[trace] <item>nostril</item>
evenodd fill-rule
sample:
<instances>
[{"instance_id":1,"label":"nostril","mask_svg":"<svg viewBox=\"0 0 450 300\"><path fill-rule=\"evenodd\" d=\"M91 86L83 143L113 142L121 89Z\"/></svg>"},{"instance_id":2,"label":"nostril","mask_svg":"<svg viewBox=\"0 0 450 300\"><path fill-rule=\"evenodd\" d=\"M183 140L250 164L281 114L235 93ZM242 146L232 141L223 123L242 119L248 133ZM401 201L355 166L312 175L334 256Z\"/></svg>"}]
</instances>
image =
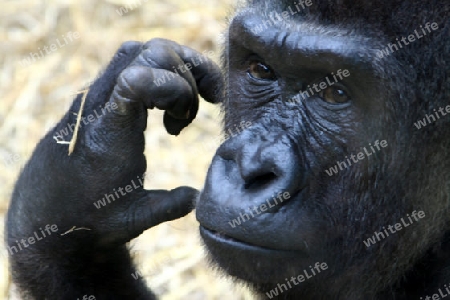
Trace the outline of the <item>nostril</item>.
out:
<instances>
[{"instance_id":1,"label":"nostril","mask_svg":"<svg viewBox=\"0 0 450 300\"><path fill-rule=\"evenodd\" d=\"M245 189L259 189L275 180L277 177L275 173L271 172L263 175L256 176L246 182L244 186Z\"/></svg>"}]
</instances>

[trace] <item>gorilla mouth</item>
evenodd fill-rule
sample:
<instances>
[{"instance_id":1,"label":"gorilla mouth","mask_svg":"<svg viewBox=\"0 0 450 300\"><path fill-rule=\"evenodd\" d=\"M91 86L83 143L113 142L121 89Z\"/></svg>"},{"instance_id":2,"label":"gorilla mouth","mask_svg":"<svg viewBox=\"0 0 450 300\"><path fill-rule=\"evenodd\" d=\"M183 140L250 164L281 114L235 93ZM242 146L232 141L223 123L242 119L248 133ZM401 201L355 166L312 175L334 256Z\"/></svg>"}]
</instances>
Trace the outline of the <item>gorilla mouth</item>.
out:
<instances>
[{"instance_id":1,"label":"gorilla mouth","mask_svg":"<svg viewBox=\"0 0 450 300\"><path fill-rule=\"evenodd\" d=\"M207 242L232 249L238 249L252 251L274 251L287 252L294 251L308 253L308 247L304 239L309 237L299 234L278 234L290 221L285 220L286 211L297 202L289 200L303 197L299 195L307 189L302 189L294 193L289 193L289 198L284 198L279 202L273 202L275 198L266 202L258 201L253 201L254 207L261 207L261 211L249 210L239 211L244 205L240 204L240 207L230 206L223 208L209 195L204 193L200 194L200 199L196 209L196 216L199 223L200 234L204 241ZM263 228L269 227L273 228L269 232ZM242 199L238 196L231 199ZM267 212L272 208L274 212Z\"/></svg>"},{"instance_id":2,"label":"gorilla mouth","mask_svg":"<svg viewBox=\"0 0 450 300\"><path fill-rule=\"evenodd\" d=\"M208 250L208 257L230 275L248 282L254 283L265 284L268 282L282 282L287 275L292 276L298 272L298 266L304 266L311 262L308 254L302 251L298 251L269 248L248 243L231 237L223 233L212 230L200 225L200 234L204 244Z\"/></svg>"},{"instance_id":3,"label":"gorilla mouth","mask_svg":"<svg viewBox=\"0 0 450 300\"><path fill-rule=\"evenodd\" d=\"M209 229L201 225L200 226L200 234L204 240L209 239L216 243L224 244L244 250L261 251L284 251L286 250L273 249L252 244L236 239L225 234L215 230Z\"/></svg>"}]
</instances>

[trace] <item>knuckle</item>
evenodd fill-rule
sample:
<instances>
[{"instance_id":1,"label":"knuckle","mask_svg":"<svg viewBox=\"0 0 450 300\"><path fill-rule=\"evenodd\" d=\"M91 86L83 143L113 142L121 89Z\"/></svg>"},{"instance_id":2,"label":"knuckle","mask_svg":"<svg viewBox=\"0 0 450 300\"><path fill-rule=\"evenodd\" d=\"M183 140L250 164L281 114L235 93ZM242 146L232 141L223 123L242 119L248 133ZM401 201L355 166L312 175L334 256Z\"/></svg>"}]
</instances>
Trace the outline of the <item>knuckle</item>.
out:
<instances>
[{"instance_id":1,"label":"knuckle","mask_svg":"<svg viewBox=\"0 0 450 300\"><path fill-rule=\"evenodd\" d=\"M133 96L135 97L139 95L137 95L137 90L132 86L136 85L142 77L142 72L141 68L135 67L130 67L123 70L118 77L116 85L117 85L118 91L122 96Z\"/></svg>"},{"instance_id":2,"label":"knuckle","mask_svg":"<svg viewBox=\"0 0 450 300\"><path fill-rule=\"evenodd\" d=\"M157 53L155 53L154 49L145 49L140 55L140 56L144 62L143 65L148 65L154 68L163 68L162 62L163 62L168 59L164 57L161 57L161 54Z\"/></svg>"},{"instance_id":3,"label":"knuckle","mask_svg":"<svg viewBox=\"0 0 450 300\"><path fill-rule=\"evenodd\" d=\"M175 42L167 39L161 38L154 38L145 43L143 47L144 49L158 47L165 47L170 46L177 45Z\"/></svg>"},{"instance_id":4,"label":"knuckle","mask_svg":"<svg viewBox=\"0 0 450 300\"><path fill-rule=\"evenodd\" d=\"M123 43L122 43L118 50L116 54L117 57L127 56L133 54L137 52L137 50L141 48L142 44L141 42L133 41L127 41Z\"/></svg>"}]
</instances>

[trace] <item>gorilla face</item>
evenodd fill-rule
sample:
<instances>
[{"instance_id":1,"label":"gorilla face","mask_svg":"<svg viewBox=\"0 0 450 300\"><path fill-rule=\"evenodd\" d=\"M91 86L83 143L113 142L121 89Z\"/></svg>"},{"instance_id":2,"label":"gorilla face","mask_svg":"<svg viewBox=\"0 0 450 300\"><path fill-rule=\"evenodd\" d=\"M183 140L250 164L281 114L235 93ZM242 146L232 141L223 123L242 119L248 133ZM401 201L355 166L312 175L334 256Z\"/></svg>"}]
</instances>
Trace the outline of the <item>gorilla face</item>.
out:
<instances>
[{"instance_id":1,"label":"gorilla face","mask_svg":"<svg viewBox=\"0 0 450 300\"><path fill-rule=\"evenodd\" d=\"M423 112L410 104L420 96L405 70L405 66L393 55L382 60L375 54L385 43L385 35L396 35L368 25L360 34L354 28L362 22L357 20L337 26L324 21L324 13L311 9L308 16L281 19L262 30L256 30L271 17L269 13L287 11L287 5L277 9L262 5L245 9L234 17L229 27L225 66L228 76L228 86L223 104L225 115L225 132L234 134L220 146L213 159L197 208L201 235L213 261L230 274L251 283L259 290L266 291L297 276L318 263L326 263L329 268L301 284L292 286L292 293L300 291L302 296L321 290L320 294L336 297L337 293L352 298L374 295L397 281L426 250L433 239L442 236L443 230L431 233L426 218L368 248L363 242L376 232L395 224L415 210L423 210L427 216L434 215L434 226L444 228L446 207L437 192L430 189L427 201L423 201L425 186L438 188L439 177L432 183L427 177L432 168L443 169L433 162L433 167L417 160L421 151L432 153L423 144L425 138L413 132L412 123ZM245 128L239 124L252 124Z\"/></svg>"}]
</instances>

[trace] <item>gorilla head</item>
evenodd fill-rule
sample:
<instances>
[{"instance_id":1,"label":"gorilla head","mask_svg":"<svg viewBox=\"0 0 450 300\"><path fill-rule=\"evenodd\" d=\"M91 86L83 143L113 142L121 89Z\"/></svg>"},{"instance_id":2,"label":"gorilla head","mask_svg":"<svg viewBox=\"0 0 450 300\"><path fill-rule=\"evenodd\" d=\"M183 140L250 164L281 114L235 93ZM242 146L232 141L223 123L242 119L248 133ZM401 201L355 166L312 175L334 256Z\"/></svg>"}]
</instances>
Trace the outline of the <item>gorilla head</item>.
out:
<instances>
[{"instance_id":1,"label":"gorilla head","mask_svg":"<svg viewBox=\"0 0 450 300\"><path fill-rule=\"evenodd\" d=\"M258 291L267 292L283 283L289 287L280 295L294 299L403 299L435 292L450 280L447 232L449 228L450 117L445 109L450 97L449 60L450 55L449 26L450 3L443 1L334 1L314 0L307 2L255 0L250 2L231 19L223 63L227 79L223 102L225 132L233 134L218 149L210 167L203 192L197 205L197 218L201 224L200 232L213 261L228 273L251 284ZM366 240L373 237L377 238L372 245ZM298 277L302 274L306 276L301 282ZM319 270L316 265L328 266Z\"/></svg>"},{"instance_id":2,"label":"gorilla head","mask_svg":"<svg viewBox=\"0 0 450 300\"><path fill-rule=\"evenodd\" d=\"M147 125L147 109L164 109L164 125L169 133L177 134L194 120L198 107L198 93L212 103L220 96L224 114L224 128L228 138L215 153L197 209L200 231L212 261L226 272L269 298L358 300L369 299L440 299L450 295L450 185L450 76L450 4L448 0L411 1L349 0L248 0L231 19L223 58L223 72L210 60L191 65L198 52L169 40L154 39L145 43L127 42L119 48L108 66L83 95L79 94L59 123L40 141L19 177L12 195L5 228L13 280L24 295L39 299L74 299L93 294L98 299L156 299L141 278L134 278L135 270L126 243L157 224L184 216L191 211L198 190L185 186L170 190L147 190L133 181L143 177L146 167L144 131ZM76 146L68 157L69 145L56 143L53 138L71 124L79 130L70 137ZM62 231L36 243L33 236L47 224L55 224ZM118 108L86 124L85 117L96 114L108 104ZM184 71L178 72L176 66L184 66Z\"/></svg>"}]
</instances>

